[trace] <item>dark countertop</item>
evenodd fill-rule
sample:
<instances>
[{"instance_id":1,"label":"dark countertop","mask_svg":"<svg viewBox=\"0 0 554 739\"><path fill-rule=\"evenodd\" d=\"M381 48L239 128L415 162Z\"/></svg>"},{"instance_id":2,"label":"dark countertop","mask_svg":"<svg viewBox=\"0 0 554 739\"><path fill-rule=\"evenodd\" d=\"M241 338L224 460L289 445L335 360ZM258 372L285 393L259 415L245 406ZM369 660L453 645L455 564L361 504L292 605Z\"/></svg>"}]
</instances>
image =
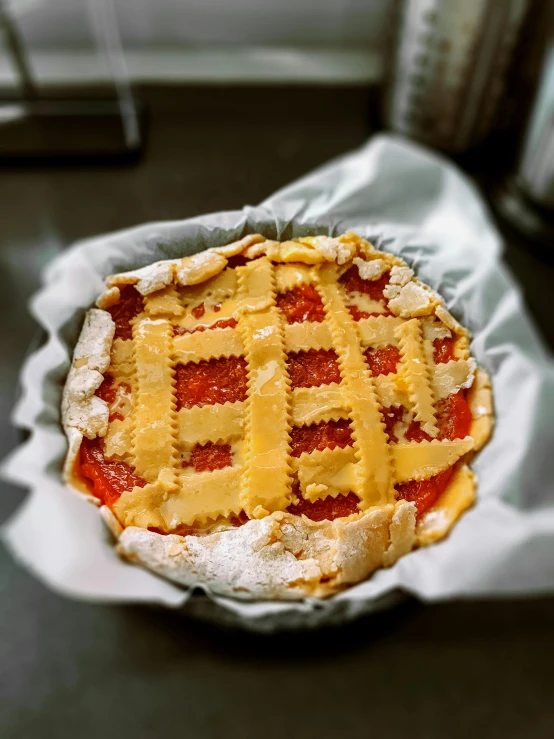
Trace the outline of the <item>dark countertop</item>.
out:
<instances>
[{"instance_id":1,"label":"dark countertop","mask_svg":"<svg viewBox=\"0 0 554 739\"><path fill-rule=\"evenodd\" d=\"M184 733L187 738L234 737L366 737L371 734L418 739L453 737L554 737L553 687L554 598L426 605L410 601L387 612L341 628L265 637L211 627L171 612L148 608L105 606L68 600L47 590L1 550L0 615L2 621L0 735L5 739L56 737L150 737ZM24 303L37 286L39 269L60 249L73 240L151 220L179 218L256 203L309 170L363 143L371 132L369 94L364 88L178 89L145 91L153 110L148 145L142 160L133 166L0 168L0 266L3 275L0 308L3 361L0 367L0 457L17 444L19 436L6 420L14 401L19 368L36 330ZM544 337L554 347L551 294L554 269L509 240L505 259L516 275ZM23 492L1 482L2 519L8 516L23 498Z\"/></svg>"}]
</instances>

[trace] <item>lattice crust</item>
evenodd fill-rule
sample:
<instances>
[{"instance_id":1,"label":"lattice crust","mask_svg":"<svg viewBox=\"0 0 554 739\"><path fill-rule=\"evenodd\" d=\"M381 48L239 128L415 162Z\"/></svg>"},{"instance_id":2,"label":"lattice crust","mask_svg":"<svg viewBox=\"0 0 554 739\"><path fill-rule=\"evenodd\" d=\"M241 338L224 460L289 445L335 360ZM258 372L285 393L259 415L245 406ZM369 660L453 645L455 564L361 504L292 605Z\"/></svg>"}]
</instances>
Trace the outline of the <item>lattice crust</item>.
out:
<instances>
[{"instance_id":1,"label":"lattice crust","mask_svg":"<svg viewBox=\"0 0 554 739\"><path fill-rule=\"evenodd\" d=\"M203 360L208 360L212 358L229 357L233 356L240 357L244 352L244 347L240 334L232 328L222 328L195 332L175 337L174 342L174 355L177 362L184 364L191 362L197 363Z\"/></svg>"},{"instance_id":2,"label":"lattice crust","mask_svg":"<svg viewBox=\"0 0 554 739\"><path fill-rule=\"evenodd\" d=\"M431 383L433 396L437 400L444 398L462 388L470 387L473 381L475 370L475 361L471 358L467 360L464 359L452 360L446 363L438 365L433 369Z\"/></svg>"},{"instance_id":3,"label":"lattice crust","mask_svg":"<svg viewBox=\"0 0 554 739\"><path fill-rule=\"evenodd\" d=\"M215 305L232 299L236 294L238 283L236 270L231 269L227 269L203 283L197 285L180 288L179 295L183 305L186 308L193 308L201 303L207 303L210 305Z\"/></svg>"},{"instance_id":4,"label":"lattice crust","mask_svg":"<svg viewBox=\"0 0 554 739\"><path fill-rule=\"evenodd\" d=\"M336 383L331 383L327 385L306 388L302 387L296 388L292 391L292 419L295 426L311 425L323 421L337 420L348 416L350 408L348 399L340 385Z\"/></svg>"},{"instance_id":5,"label":"lattice crust","mask_svg":"<svg viewBox=\"0 0 554 739\"><path fill-rule=\"evenodd\" d=\"M134 370L133 345L132 341L124 340L118 338L114 340L111 352L111 360L109 369L109 373L114 377L121 381L132 381L134 377Z\"/></svg>"},{"instance_id":6,"label":"lattice crust","mask_svg":"<svg viewBox=\"0 0 554 739\"><path fill-rule=\"evenodd\" d=\"M153 318L157 318L161 317L174 319L184 314L184 309L177 289L173 285L151 294L145 302L144 311L145 315Z\"/></svg>"},{"instance_id":7,"label":"lattice crust","mask_svg":"<svg viewBox=\"0 0 554 739\"><path fill-rule=\"evenodd\" d=\"M306 498L312 501L329 496L335 497L340 494L347 494L351 491L358 493L360 486L360 481L356 471L357 453L355 449L350 447L332 449L328 448L320 451L315 451L309 454L305 453L293 461L293 468L297 470L302 494Z\"/></svg>"},{"instance_id":8,"label":"lattice crust","mask_svg":"<svg viewBox=\"0 0 554 739\"><path fill-rule=\"evenodd\" d=\"M205 523L209 520L215 520L219 515L228 516L233 513L238 514L241 510L241 482L244 475L243 467L237 466L209 472L202 472L191 475L182 475L180 479L181 490L180 495L171 497L162 508L165 519L173 522L173 526L168 528L174 528L182 521L196 520L201 523Z\"/></svg>"},{"instance_id":9,"label":"lattice crust","mask_svg":"<svg viewBox=\"0 0 554 739\"><path fill-rule=\"evenodd\" d=\"M296 287L303 284L310 284L317 279L316 274L312 268L299 264L283 264L276 266L275 271L276 289L278 293L283 293Z\"/></svg>"},{"instance_id":10,"label":"lattice crust","mask_svg":"<svg viewBox=\"0 0 554 739\"><path fill-rule=\"evenodd\" d=\"M264 312L245 312L240 316L238 328L244 341L248 366L248 398L246 404L246 461L241 500L242 506L250 517L260 518L272 511L284 509L291 501L289 452L290 414L291 390L285 364L283 317L274 305L276 293L273 264L266 258L262 258L239 268L239 293L247 311L256 305L259 299L271 301L271 307Z\"/></svg>"},{"instance_id":11,"label":"lattice crust","mask_svg":"<svg viewBox=\"0 0 554 739\"><path fill-rule=\"evenodd\" d=\"M178 329L182 329L188 331L193 331L199 328L203 329L218 321L233 318L241 308L239 300L229 300L223 303L220 310L214 310L214 306L218 304L207 301L200 300L196 302L196 307L202 303L206 306L205 312L199 317L195 316L194 313L189 312L182 318L175 320L174 324ZM187 305L186 309L192 307Z\"/></svg>"},{"instance_id":12,"label":"lattice crust","mask_svg":"<svg viewBox=\"0 0 554 739\"><path fill-rule=\"evenodd\" d=\"M238 293L241 312L245 314L261 311L271 308L275 305L276 292L274 270L273 264L265 256L247 264L237 269L239 288Z\"/></svg>"},{"instance_id":13,"label":"lattice crust","mask_svg":"<svg viewBox=\"0 0 554 739\"><path fill-rule=\"evenodd\" d=\"M368 295L354 291L349 295L348 301L348 305L357 307L361 311L363 311L369 314L377 313L385 315L387 310L382 302L372 299Z\"/></svg>"},{"instance_id":14,"label":"lattice crust","mask_svg":"<svg viewBox=\"0 0 554 739\"><path fill-rule=\"evenodd\" d=\"M139 475L150 482L155 482L162 473L170 480L175 476L177 423L174 393L174 371L171 364L172 346L172 326L167 320L145 318L133 326L133 340L135 351L136 381L136 404L133 434L133 463Z\"/></svg>"},{"instance_id":15,"label":"lattice crust","mask_svg":"<svg viewBox=\"0 0 554 739\"><path fill-rule=\"evenodd\" d=\"M347 309L341 289L333 280L335 273L333 267L325 267L323 273L323 279L318 288L324 304L338 356L344 390L349 405L355 443L356 457L359 463L356 467L359 482L358 489L362 508L383 503L389 498L393 471L391 464L387 438L373 379L370 374L360 344L358 330L355 322Z\"/></svg>"},{"instance_id":16,"label":"lattice crust","mask_svg":"<svg viewBox=\"0 0 554 739\"><path fill-rule=\"evenodd\" d=\"M421 325L419 319L412 319L403 323L394 330L402 356L401 369L402 377L408 388L410 401L416 421L420 422L423 430L432 437L436 436L438 432L434 409L435 400L430 380L430 373L422 344L423 340Z\"/></svg>"},{"instance_id":17,"label":"lattice crust","mask_svg":"<svg viewBox=\"0 0 554 739\"><path fill-rule=\"evenodd\" d=\"M406 482L412 480L423 480L435 475L449 468L464 455L473 449L474 441L470 436L463 439L423 442L401 442L391 447L397 482Z\"/></svg>"},{"instance_id":18,"label":"lattice crust","mask_svg":"<svg viewBox=\"0 0 554 739\"><path fill-rule=\"evenodd\" d=\"M116 458L133 463L134 459L131 454L131 450L133 445L133 416L130 415L122 420L118 418L113 419L108 425L108 429L104 441L104 454L109 458Z\"/></svg>"},{"instance_id":19,"label":"lattice crust","mask_svg":"<svg viewBox=\"0 0 554 739\"><path fill-rule=\"evenodd\" d=\"M469 438L452 440L390 443L383 420L385 409L403 406L430 437L437 437L436 403L463 388L472 388L476 367L470 356L467 332L455 321L432 291L421 285L400 259L380 252L351 233L337 239L313 237L280 243L256 235L193 257L164 262L108 279L109 290L98 300L101 307L117 305L122 285L133 284L144 297L142 312L132 320L132 340L114 339L108 371L119 394L110 407L103 452L107 458L126 461L147 484L122 494L113 509L123 526L157 527L167 531L183 526L204 524L245 511L250 518L261 518L298 502L291 486L296 475L299 495L312 502L353 492L360 498L359 510L395 503L396 484L435 476L484 444L491 427L490 386L483 371L469 395L473 418ZM246 400L176 409L175 366L233 357L245 359L248 377ZM290 389L286 355L313 350L336 351L342 382ZM352 445L290 457L291 427L348 419L352 432ZM276 296L304 285L313 285L322 299L325 319L289 323L277 306ZM233 465L206 473L181 464L195 446L210 444L231 444ZM377 280L390 271L386 302L346 288L338 280L352 267L366 280ZM395 371L373 377L364 353L394 349L400 358ZM435 363L435 340L452 340L455 360ZM229 268L228 259L240 254L250 259L244 266ZM349 307L377 314L355 321ZM462 509L449 500L450 519L454 520ZM95 414L104 401L94 398ZM212 327L223 320L231 326Z\"/></svg>"},{"instance_id":20,"label":"lattice crust","mask_svg":"<svg viewBox=\"0 0 554 739\"><path fill-rule=\"evenodd\" d=\"M168 490L160 483L147 485L143 488L136 487L130 492L125 492L116 503L114 507L119 519L124 526L154 527L172 531L184 522L205 523L210 520L214 520L220 515L238 514L240 510L240 493L243 471L241 467L230 467L224 469L179 476L179 489L177 494Z\"/></svg>"},{"instance_id":21,"label":"lattice crust","mask_svg":"<svg viewBox=\"0 0 554 739\"><path fill-rule=\"evenodd\" d=\"M257 234L192 256L163 262L107 278L107 289L87 316L64 391L62 417L70 446L63 473L80 490L86 482L75 474L82 438L104 437L103 453L117 475L127 464L142 483L101 509L126 556L137 558L156 571L188 585L201 580L220 592L247 597L294 597L326 595L362 579L379 566L389 566L417 544L428 544L444 536L475 497L475 478L465 463L486 443L493 426L491 382L470 356L468 332L448 313L438 295L420 282L403 260L381 251L349 232L337 238L314 236L278 243ZM417 516L416 503L404 500L425 481L451 468L448 485L435 504ZM468 405L472 415L468 437L449 439L453 427L444 424L448 408L460 408L457 423L469 423ZM317 351L330 374L314 373L315 386L291 388L291 376L298 385L309 385ZM291 512L302 511L334 511L335 520L316 520ZM339 512L352 510L353 493L359 498L358 510L348 515ZM315 288L322 304L308 305ZM147 528L180 534L161 536ZM422 431L433 440L416 442ZM462 404L461 390L466 390L468 407ZM246 514L250 522L235 528Z\"/></svg>"},{"instance_id":22,"label":"lattice crust","mask_svg":"<svg viewBox=\"0 0 554 739\"><path fill-rule=\"evenodd\" d=\"M374 378L377 394L382 408L387 409L393 407L398 407L408 408L410 403L408 394L402 383L401 376L390 374L388 375L380 375Z\"/></svg>"},{"instance_id":23,"label":"lattice crust","mask_svg":"<svg viewBox=\"0 0 554 739\"><path fill-rule=\"evenodd\" d=\"M132 437L134 417L134 398L136 394L136 382L133 341L123 340L118 338L113 341L111 352L111 360L109 368L109 377L116 378L119 387L127 386L132 391L124 393L110 409L115 416L110 420L104 440L104 453L110 458L116 458L132 462Z\"/></svg>"},{"instance_id":24,"label":"lattice crust","mask_svg":"<svg viewBox=\"0 0 554 739\"><path fill-rule=\"evenodd\" d=\"M300 323L287 324L284 329L285 335L285 345L287 353L295 353L301 351L307 351L311 349L323 349L327 350L333 348L333 340L329 326L327 322L318 322L307 321Z\"/></svg>"},{"instance_id":25,"label":"lattice crust","mask_svg":"<svg viewBox=\"0 0 554 739\"><path fill-rule=\"evenodd\" d=\"M181 445L198 443L204 445L209 441L214 442L226 442L231 439L242 435L244 426L245 410L245 403L239 401L232 403L199 406L195 406L189 409L183 408L178 412L178 438Z\"/></svg>"},{"instance_id":26,"label":"lattice crust","mask_svg":"<svg viewBox=\"0 0 554 739\"><path fill-rule=\"evenodd\" d=\"M363 347L381 348L389 345L398 346L398 339L396 333L396 329L404 323L403 319L392 316L371 316L358 322L358 329L360 334L361 342Z\"/></svg>"}]
</instances>

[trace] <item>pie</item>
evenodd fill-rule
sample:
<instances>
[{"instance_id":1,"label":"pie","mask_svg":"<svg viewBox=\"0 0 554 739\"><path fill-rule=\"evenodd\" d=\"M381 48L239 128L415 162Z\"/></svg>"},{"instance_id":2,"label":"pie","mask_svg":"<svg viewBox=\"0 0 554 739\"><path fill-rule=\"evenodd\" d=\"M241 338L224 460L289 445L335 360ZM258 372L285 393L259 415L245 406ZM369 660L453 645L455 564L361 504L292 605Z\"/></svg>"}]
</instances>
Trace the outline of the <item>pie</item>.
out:
<instances>
[{"instance_id":1,"label":"pie","mask_svg":"<svg viewBox=\"0 0 554 739\"><path fill-rule=\"evenodd\" d=\"M419 281L405 262L350 232L336 238L316 236L276 243L256 233L231 244L107 277L106 290L86 316L64 390L61 417L70 444L64 468L65 481L94 501L116 538L119 553L184 586L202 585L217 593L248 599L292 599L327 596L358 582L417 547L440 540L475 499L476 479L467 464L490 436L493 420L491 386L487 373L470 356L468 332L450 315L439 295Z\"/></svg>"}]
</instances>

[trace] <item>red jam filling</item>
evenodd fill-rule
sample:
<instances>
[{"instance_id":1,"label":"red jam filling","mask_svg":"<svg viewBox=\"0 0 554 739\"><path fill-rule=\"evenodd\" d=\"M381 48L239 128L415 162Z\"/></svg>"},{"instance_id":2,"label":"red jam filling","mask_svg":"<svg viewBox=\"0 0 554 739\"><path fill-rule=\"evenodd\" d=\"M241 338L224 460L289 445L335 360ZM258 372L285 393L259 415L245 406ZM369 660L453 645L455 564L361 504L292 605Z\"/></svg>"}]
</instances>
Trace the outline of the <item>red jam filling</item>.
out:
<instances>
[{"instance_id":1,"label":"red jam filling","mask_svg":"<svg viewBox=\"0 0 554 739\"><path fill-rule=\"evenodd\" d=\"M200 303L200 304L194 307L191 311L192 314L195 318L200 319L205 313L205 308L204 303Z\"/></svg>"},{"instance_id":2,"label":"red jam filling","mask_svg":"<svg viewBox=\"0 0 554 739\"><path fill-rule=\"evenodd\" d=\"M325 313L322 301L320 296L316 289L311 285L303 284L277 296L277 306L284 314L289 324L306 321L322 322L325 318Z\"/></svg>"},{"instance_id":3,"label":"red jam filling","mask_svg":"<svg viewBox=\"0 0 554 739\"><path fill-rule=\"evenodd\" d=\"M437 403L438 440L464 438L469 432L472 418L470 408L463 391L460 391L456 394L450 395ZM453 467L434 477L423 481L413 481L397 485L397 499L403 499L416 502L418 514L423 513L435 504L446 488L453 473ZM409 441L421 441L432 439L426 433L421 430L419 423L414 421L407 430L405 438Z\"/></svg>"},{"instance_id":4,"label":"red jam filling","mask_svg":"<svg viewBox=\"0 0 554 739\"><path fill-rule=\"evenodd\" d=\"M397 370L397 366L401 359L400 352L396 346L389 345L379 349L369 349L364 353L373 377L383 374L395 373Z\"/></svg>"},{"instance_id":5,"label":"red jam filling","mask_svg":"<svg viewBox=\"0 0 554 739\"><path fill-rule=\"evenodd\" d=\"M438 338L433 341L434 353L434 362L437 364L442 363L446 363L452 360L455 360L454 349L455 342L453 338L446 337L448 338Z\"/></svg>"},{"instance_id":6,"label":"red jam filling","mask_svg":"<svg viewBox=\"0 0 554 739\"><path fill-rule=\"evenodd\" d=\"M238 254L228 258L227 267L230 268L234 268L243 266L249 263L252 260L250 260L242 254Z\"/></svg>"},{"instance_id":7,"label":"red jam filling","mask_svg":"<svg viewBox=\"0 0 554 739\"><path fill-rule=\"evenodd\" d=\"M437 403L436 410L439 433L439 439L446 439L451 440L461 438L465 438L469 433L472 420L472 416L470 408L465 396L465 392L462 390L455 394L451 394Z\"/></svg>"},{"instance_id":8,"label":"red jam filling","mask_svg":"<svg viewBox=\"0 0 554 739\"><path fill-rule=\"evenodd\" d=\"M396 489L397 493L396 498L406 500L411 502L415 502L418 515L420 515L433 506L444 492L453 474L453 469L452 467L427 480L419 481L411 481L407 483L397 484Z\"/></svg>"},{"instance_id":9,"label":"red jam filling","mask_svg":"<svg viewBox=\"0 0 554 739\"><path fill-rule=\"evenodd\" d=\"M241 511L238 515L232 514L229 519L230 524L235 527L240 527L246 523L250 520L247 515L245 511Z\"/></svg>"},{"instance_id":10,"label":"red jam filling","mask_svg":"<svg viewBox=\"0 0 554 739\"><path fill-rule=\"evenodd\" d=\"M101 439L90 440L85 437L81 443L79 462L80 473L92 494L104 504L111 506L115 503L123 492L130 491L136 486L143 487L147 484L145 480L136 475L133 468L124 462L114 461L105 459L103 452L103 443Z\"/></svg>"},{"instance_id":11,"label":"red jam filling","mask_svg":"<svg viewBox=\"0 0 554 739\"><path fill-rule=\"evenodd\" d=\"M110 374L106 374L99 388L95 391L95 395L105 401L109 406L116 401L117 390L114 386L114 378Z\"/></svg>"},{"instance_id":12,"label":"red jam filling","mask_svg":"<svg viewBox=\"0 0 554 739\"><path fill-rule=\"evenodd\" d=\"M235 318L232 317L227 319L222 319L207 326L200 325L189 329L179 326L173 326L174 336L184 335L188 333L201 332L207 329L213 330L211 329L234 328L238 324Z\"/></svg>"},{"instance_id":13,"label":"red jam filling","mask_svg":"<svg viewBox=\"0 0 554 739\"><path fill-rule=\"evenodd\" d=\"M398 439L394 433L394 429L397 422L401 421L405 411L404 407L396 407L388 407L381 410L382 415L385 426L385 430L390 442L397 443Z\"/></svg>"},{"instance_id":14,"label":"red jam filling","mask_svg":"<svg viewBox=\"0 0 554 739\"><path fill-rule=\"evenodd\" d=\"M131 388L129 384L125 382L121 382L117 385L114 384L115 380L110 374L106 374L99 388L95 391L95 395L105 401L110 406L114 404L117 400L117 393L119 386L123 389L127 395L131 395ZM116 420L124 421L124 416L120 413L116 411L109 414L109 422Z\"/></svg>"},{"instance_id":15,"label":"red jam filling","mask_svg":"<svg viewBox=\"0 0 554 739\"><path fill-rule=\"evenodd\" d=\"M414 420L410 424L405 433L405 440L409 442L414 442L431 441L432 437L422 430L419 422Z\"/></svg>"},{"instance_id":16,"label":"red jam filling","mask_svg":"<svg viewBox=\"0 0 554 739\"><path fill-rule=\"evenodd\" d=\"M231 446L228 444L220 444L208 442L204 445L196 444L191 451L190 459L182 464L183 467L193 467L198 472L218 470L232 465L232 457Z\"/></svg>"},{"instance_id":17,"label":"red jam filling","mask_svg":"<svg viewBox=\"0 0 554 739\"><path fill-rule=\"evenodd\" d=\"M322 422L308 426L293 427L291 431L291 456L298 457L303 453L310 453L317 450L321 451L327 448L333 449L337 447L344 448L352 445L352 430L347 419L341 419L337 421Z\"/></svg>"},{"instance_id":18,"label":"red jam filling","mask_svg":"<svg viewBox=\"0 0 554 739\"><path fill-rule=\"evenodd\" d=\"M303 387L310 387L333 383L340 383L341 379L337 353L333 350L312 350L306 352L302 351L295 354L289 354L287 366L292 388Z\"/></svg>"},{"instance_id":19,"label":"red jam filling","mask_svg":"<svg viewBox=\"0 0 554 739\"><path fill-rule=\"evenodd\" d=\"M143 310L143 298L133 286L127 285L120 288L120 299L118 303L108 309L115 323L115 339L132 340L132 333L131 320Z\"/></svg>"},{"instance_id":20,"label":"red jam filling","mask_svg":"<svg viewBox=\"0 0 554 739\"><path fill-rule=\"evenodd\" d=\"M437 440L451 440L466 437L469 433L472 417L469 405L462 390L439 401L436 406L436 414L438 429ZM421 429L419 422L413 420L406 432L405 437L407 441L431 441L431 437Z\"/></svg>"},{"instance_id":21,"label":"red jam filling","mask_svg":"<svg viewBox=\"0 0 554 739\"><path fill-rule=\"evenodd\" d=\"M304 515L313 521L332 520L342 517L348 516L358 511L359 498L352 492L345 495L340 494L335 498L329 496L323 499L319 499L313 502L307 500L302 497L298 480L293 483L292 489L300 501L297 504L291 505L286 510L293 515Z\"/></svg>"},{"instance_id":22,"label":"red jam filling","mask_svg":"<svg viewBox=\"0 0 554 739\"><path fill-rule=\"evenodd\" d=\"M247 384L247 366L244 358L231 357L227 358L222 358L176 366L175 380L176 386L177 410L211 404L220 404L246 400Z\"/></svg>"},{"instance_id":23,"label":"red jam filling","mask_svg":"<svg viewBox=\"0 0 554 739\"><path fill-rule=\"evenodd\" d=\"M173 326L173 331L175 336L188 334L186 333L202 332L209 328L210 329L226 328L228 327L232 328L236 327L237 323L236 319L232 317L226 319L222 319L213 323L208 326L201 325L190 328L186 328L179 326ZM195 318L200 319L205 313L205 308L204 303L201 303L190 311ZM215 313L221 311L221 304L215 304L212 309Z\"/></svg>"},{"instance_id":24,"label":"red jam filling","mask_svg":"<svg viewBox=\"0 0 554 739\"><path fill-rule=\"evenodd\" d=\"M370 313L361 310L355 305L347 305L348 309L352 317L356 321L367 318L371 316L383 316L390 315L388 311L385 313L374 312Z\"/></svg>"},{"instance_id":25,"label":"red jam filling","mask_svg":"<svg viewBox=\"0 0 554 739\"><path fill-rule=\"evenodd\" d=\"M358 267L352 266L342 275L339 281L349 292L358 292L366 294L373 300L378 301L385 301L384 290L389 283L390 273L386 272L379 278L375 280L365 280L360 277Z\"/></svg>"}]
</instances>

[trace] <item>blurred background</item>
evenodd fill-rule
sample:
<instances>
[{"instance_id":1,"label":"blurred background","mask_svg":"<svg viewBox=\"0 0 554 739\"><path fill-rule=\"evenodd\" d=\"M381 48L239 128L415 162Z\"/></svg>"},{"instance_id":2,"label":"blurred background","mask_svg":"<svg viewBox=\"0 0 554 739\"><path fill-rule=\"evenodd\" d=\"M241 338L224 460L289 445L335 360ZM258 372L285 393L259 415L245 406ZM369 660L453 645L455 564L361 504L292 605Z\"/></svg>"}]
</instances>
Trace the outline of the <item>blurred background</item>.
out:
<instances>
[{"instance_id":1,"label":"blurred background","mask_svg":"<svg viewBox=\"0 0 554 739\"><path fill-rule=\"evenodd\" d=\"M480 189L506 242L505 259L518 280L544 340L554 348L552 295L554 240L554 0L106 0L0 0L0 332L4 356L0 368L0 459L22 440L8 420L17 395L18 373L26 354L43 340L27 310L27 300L40 284L41 269L74 240L152 220L181 218L254 204L308 171L363 144L374 133L383 129L419 142L456 161ZM0 724L4 737L58 737L70 729L82 736L115 736L131 729L137 737L188 726L189 736L259 736L261 723L279 695L296 691L287 712L262 728L271 737L298 725L309 736L366 736L369 724L391 736L452 737L484 736L554 736L551 672L553 599L522 602L425 606L409 602L389 616L323 635L287 635L271 641L213 630L169 614L74 603L49 592L2 553L2 610L6 626L0 659L5 680ZM2 519L8 517L24 497L22 492L1 481ZM399 712L394 705L394 694L379 687L406 680L406 672L414 673ZM367 694L380 696L367 721Z\"/></svg>"}]
</instances>

